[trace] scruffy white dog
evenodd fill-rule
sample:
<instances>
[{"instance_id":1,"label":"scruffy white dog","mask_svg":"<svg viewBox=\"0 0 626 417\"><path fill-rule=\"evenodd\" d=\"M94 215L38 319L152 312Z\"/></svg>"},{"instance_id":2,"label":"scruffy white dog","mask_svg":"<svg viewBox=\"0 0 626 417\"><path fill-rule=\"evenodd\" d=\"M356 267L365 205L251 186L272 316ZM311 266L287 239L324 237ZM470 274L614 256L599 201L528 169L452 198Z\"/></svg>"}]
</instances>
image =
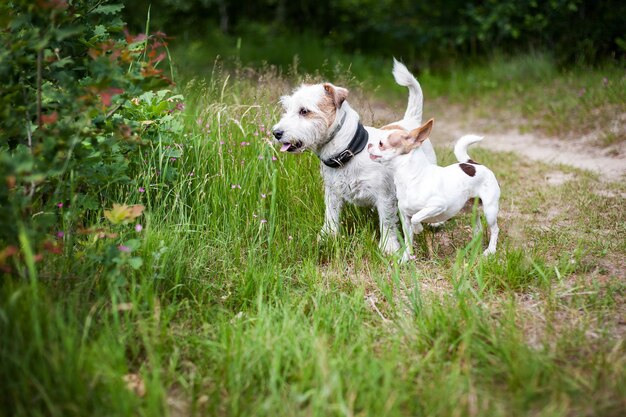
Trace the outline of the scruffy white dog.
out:
<instances>
[{"instance_id":1,"label":"scruffy white dog","mask_svg":"<svg viewBox=\"0 0 626 417\"><path fill-rule=\"evenodd\" d=\"M483 137L468 135L461 137L454 146L454 153L459 163L443 167L431 164L425 153L420 150L430 134L435 120L431 119L422 126L408 132L404 130L395 130L387 133L376 145L368 144L368 150L371 159L391 168L398 198L398 206L403 217L405 242L408 249L412 249L412 235L420 233L423 229L422 222L433 223L445 221L457 214L465 205L468 199L477 197L481 199L485 216L491 233L488 248L484 251L484 255L495 254L499 230L497 222L499 207L500 188L494 173L484 166L473 161L466 152L468 146L483 139ZM409 260L409 252L404 252L403 261ZM411 225L413 233L407 228Z\"/></svg>"},{"instance_id":2,"label":"scruffy white dog","mask_svg":"<svg viewBox=\"0 0 626 417\"><path fill-rule=\"evenodd\" d=\"M407 108L403 119L378 129L361 125L358 113L347 103L348 90L329 83L311 85L303 84L290 95L281 97L284 113L281 119L273 128L273 135L282 145L281 152L301 152L308 149L316 154L321 160L321 172L325 187L325 219L321 232L322 236L338 234L340 213L345 202L363 206L374 206L378 210L381 236L379 247L387 254L400 250L397 233L397 203L391 171L381 164L373 162L363 150L368 143L377 143L392 129L414 129L421 125L423 98L421 86L404 65L394 59L393 74L397 84L408 87L409 95ZM421 148L428 162L436 165L436 157L431 143L426 139Z\"/></svg>"}]
</instances>

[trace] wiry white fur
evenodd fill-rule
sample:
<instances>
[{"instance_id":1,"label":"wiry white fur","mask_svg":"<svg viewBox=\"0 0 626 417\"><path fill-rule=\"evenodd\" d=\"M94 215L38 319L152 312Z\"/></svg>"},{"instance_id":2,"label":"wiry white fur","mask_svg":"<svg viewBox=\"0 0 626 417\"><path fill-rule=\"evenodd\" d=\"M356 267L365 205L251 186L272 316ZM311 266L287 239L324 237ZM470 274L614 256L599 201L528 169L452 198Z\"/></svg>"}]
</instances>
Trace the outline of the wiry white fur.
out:
<instances>
[{"instance_id":1,"label":"wiry white fur","mask_svg":"<svg viewBox=\"0 0 626 417\"><path fill-rule=\"evenodd\" d=\"M369 145L368 150L371 159L390 167L392 171L398 199L398 206L403 217L405 229L404 233L406 248L412 250L413 234L419 234L423 229L421 222L434 223L445 221L457 214L465 205L469 199L477 197L481 199L485 216L491 232L488 248L484 251L485 255L495 253L499 230L497 219L499 208L500 189L496 178L492 171L480 164L468 164L476 171L472 177L463 170L460 163L442 167L430 163L420 147L412 151L407 151L414 145L406 146L407 141L394 147L388 140L390 133L380 141L382 146ZM480 137L472 135L462 137L454 148L459 162L466 163L470 159L466 150L469 144L478 141ZM402 261L409 260L409 252L405 251ZM410 224L412 230L407 230Z\"/></svg>"},{"instance_id":2,"label":"wiry white fur","mask_svg":"<svg viewBox=\"0 0 626 417\"><path fill-rule=\"evenodd\" d=\"M363 151L350 160L346 165L338 168L331 168L321 163L321 172L325 187L325 218L321 232L321 236L336 235L339 230L339 221L341 209L346 202L358 205L374 207L378 210L381 236L380 247L385 253L393 253L400 249L397 230L397 203L392 173L388 168L370 160L367 152ZM281 119L273 128L274 135L280 132L278 141L282 144L300 145L296 151L310 150L323 160L335 155L347 148L357 129L359 121L359 114L345 100L336 111L336 116L331 125L320 122L321 118L304 117L299 113L302 108L312 111L319 111L319 105L322 101L326 92L323 84L299 86L291 95L280 98L285 111ZM406 113L410 118L405 118L393 123L411 129L421 124L422 93L418 83L404 66L404 72L400 69L398 79L408 83L410 97ZM388 131L366 126L369 137L369 143L377 143ZM429 140L422 145L431 163L436 163L436 156ZM345 114L345 122L330 141L329 136L333 132ZM347 90L332 86L336 89L341 89L347 96ZM407 74L413 81L407 80ZM290 148L291 153L296 148Z\"/></svg>"},{"instance_id":3,"label":"wiry white fur","mask_svg":"<svg viewBox=\"0 0 626 417\"><path fill-rule=\"evenodd\" d=\"M394 58L393 61L393 70L392 72L396 83L409 89L409 95L407 108L403 119L417 122L416 126L404 127L408 130L414 129L420 125L422 120L423 104L423 95L421 87L419 83L406 67L406 66Z\"/></svg>"}]
</instances>

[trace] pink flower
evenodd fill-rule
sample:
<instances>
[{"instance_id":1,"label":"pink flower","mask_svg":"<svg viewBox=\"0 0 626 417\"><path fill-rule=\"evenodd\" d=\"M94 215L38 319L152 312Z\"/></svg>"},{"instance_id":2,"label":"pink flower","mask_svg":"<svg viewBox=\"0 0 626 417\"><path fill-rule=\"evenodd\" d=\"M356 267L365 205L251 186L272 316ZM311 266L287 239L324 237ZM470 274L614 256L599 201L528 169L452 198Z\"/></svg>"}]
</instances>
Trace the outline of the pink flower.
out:
<instances>
[{"instance_id":1,"label":"pink flower","mask_svg":"<svg viewBox=\"0 0 626 417\"><path fill-rule=\"evenodd\" d=\"M231 189L241 189L241 185L239 184L231 184Z\"/></svg>"},{"instance_id":2,"label":"pink flower","mask_svg":"<svg viewBox=\"0 0 626 417\"><path fill-rule=\"evenodd\" d=\"M123 252L127 253L131 252L131 249L127 246L123 245L119 245L118 248L121 252Z\"/></svg>"},{"instance_id":3,"label":"pink flower","mask_svg":"<svg viewBox=\"0 0 626 417\"><path fill-rule=\"evenodd\" d=\"M276 161L277 159L277 157L273 156L272 157L272 161Z\"/></svg>"},{"instance_id":4,"label":"pink flower","mask_svg":"<svg viewBox=\"0 0 626 417\"><path fill-rule=\"evenodd\" d=\"M176 110L180 111L184 110L185 106L185 104L181 102L179 102L178 104L177 102L175 109L176 107Z\"/></svg>"},{"instance_id":5,"label":"pink flower","mask_svg":"<svg viewBox=\"0 0 626 417\"><path fill-rule=\"evenodd\" d=\"M224 145L225 142L224 141L220 141L220 145Z\"/></svg>"},{"instance_id":6,"label":"pink flower","mask_svg":"<svg viewBox=\"0 0 626 417\"><path fill-rule=\"evenodd\" d=\"M60 202L55 205L59 208L62 208L64 206L62 202Z\"/></svg>"},{"instance_id":7,"label":"pink flower","mask_svg":"<svg viewBox=\"0 0 626 417\"><path fill-rule=\"evenodd\" d=\"M58 231L56 235L58 237L56 238L62 239L64 236L64 232L62 231Z\"/></svg>"},{"instance_id":8,"label":"pink flower","mask_svg":"<svg viewBox=\"0 0 626 417\"><path fill-rule=\"evenodd\" d=\"M267 220L266 219L262 219L261 218L260 223L263 224L267 223Z\"/></svg>"},{"instance_id":9,"label":"pink flower","mask_svg":"<svg viewBox=\"0 0 626 417\"><path fill-rule=\"evenodd\" d=\"M140 186L138 189L139 194L140 193L144 193L145 192L145 188Z\"/></svg>"},{"instance_id":10,"label":"pink flower","mask_svg":"<svg viewBox=\"0 0 626 417\"><path fill-rule=\"evenodd\" d=\"M143 226L140 224L136 224L135 227L135 231L139 233L140 232L143 230Z\"/></svg>"},{"instance_id":11,"label":"pink flower","mask_svg":"<svg viewBox=\"0 0 626 417\"><path fill-rule=\"evenodd\" d=\"M263 160L265 158L261 155L259 155L258 158L259 160Z\"/></svg>"},{"instance_id":12,"label":"pink flower","mask_svg":"<svg viewBox=\"0 0 626 417\"><path fill-rule=\"evenodd\" d=\"M410 255L409 258L411 260L415 260L416 259L416 255Z\"/></svg>"},{"instance_id":13,"label":"pink flower","mask_svg":"<svg viewBox=\"0 0 626 417\"><path fill-rule=\"evenodd\" d=\"M171 156L170 161L175 162L177 159L178 158L172 157Z\"/></svg>"}]
</instances>

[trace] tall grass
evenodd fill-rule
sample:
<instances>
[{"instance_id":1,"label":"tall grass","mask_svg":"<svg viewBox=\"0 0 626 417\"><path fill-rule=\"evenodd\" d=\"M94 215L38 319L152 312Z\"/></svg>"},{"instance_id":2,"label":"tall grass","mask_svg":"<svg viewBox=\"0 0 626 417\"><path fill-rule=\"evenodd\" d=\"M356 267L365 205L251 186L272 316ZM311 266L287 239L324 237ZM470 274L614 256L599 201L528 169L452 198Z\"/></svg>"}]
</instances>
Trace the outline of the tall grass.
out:
<instances>
[{"instance_id":1,"label":"tall grass","mask_svg":"<svg viewBox=\"0 0 626 417\"><path fill-rule=\"evenodd\" d=\"M303 415L494 415L621 415L624 410L625 360L623 341L609 330L595 339L586 334L599 314L615 314L611 303L588 307L588 318L561 322L564 306L558 292L563 278L582 271L573 258L576 237L570 234L560 247L553 239L544 243L563 253L566 263L554 258L540 245L522 250L504 232L500 254L489 260L480 259L481 239L472 241L461 225L471 223L470 212L448 224L452 243L433 257L401 266L378 254L375 216L371 211L351 208L343 218L341 238L318 243L317 236L324 214L319 162L312 154L283 155L270 144L268 128L280 117L275 101L288 84L274 72L261 72L248 79L211 68L210 76L186 84L186 133L177 139L180 159L156 158L161 152L146 152L144 168L137 175L146 190L118 188L119 202L142 203L147 207L140 236L144 264L138 271L127 270L123 282L105 282L99 265L80 246L73 257L61 257L38 266L38 278L26 283L7 278L0 287L0 415ZM502 176L504 213L517 197L515 173L524 166L512 156L484 153L481 159ZM603 288L602 300L623 295L623 285ZM173 167L179 175L172 184L162 179ZM133 375L144 387L128 387L124 378ZM529 240L537 238L539 231L529 231Z\"/></svg>"}]
</instances>

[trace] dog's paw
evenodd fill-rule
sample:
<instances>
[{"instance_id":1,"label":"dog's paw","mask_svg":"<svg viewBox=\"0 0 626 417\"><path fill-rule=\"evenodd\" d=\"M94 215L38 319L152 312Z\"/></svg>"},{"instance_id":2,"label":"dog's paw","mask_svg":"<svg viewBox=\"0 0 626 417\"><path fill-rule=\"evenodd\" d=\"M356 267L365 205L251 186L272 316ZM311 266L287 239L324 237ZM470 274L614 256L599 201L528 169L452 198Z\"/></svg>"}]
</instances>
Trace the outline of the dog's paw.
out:
<instances>
[{"instance_id":1,"label":"dog's paw","mask_svg":"<svg viewBox=\"0 0 626 417\"><path fill-rule=\"evenodd\" d=\"M419 222L411 222L412 230L414 235L420 234L423 230L423 227L421 223Z\"/></svg>"},{"instance_id":2,"label":"dog's paw","mask_svg":"<svg viewBox=\"0 0 626 417\"><path fill-rule=\"evenodd\" d=\"M440 221L442 222L431 223L430 226L434 228L439 228L443 227L443 225L447 222L443 221Z\"/></svg>"},{"instance_id":3,"label":"dog's paw","mask_svg":"<svg viewBox=\"0 0 626 417\"><path fill-rule=\"evenodd\" d=\"M387 255L391 255L397 253L401 248L401 247L397 239L393 239L389 239L381 240L379 243L379 248L383 253Z\"/></svg>"}]
</instances>

